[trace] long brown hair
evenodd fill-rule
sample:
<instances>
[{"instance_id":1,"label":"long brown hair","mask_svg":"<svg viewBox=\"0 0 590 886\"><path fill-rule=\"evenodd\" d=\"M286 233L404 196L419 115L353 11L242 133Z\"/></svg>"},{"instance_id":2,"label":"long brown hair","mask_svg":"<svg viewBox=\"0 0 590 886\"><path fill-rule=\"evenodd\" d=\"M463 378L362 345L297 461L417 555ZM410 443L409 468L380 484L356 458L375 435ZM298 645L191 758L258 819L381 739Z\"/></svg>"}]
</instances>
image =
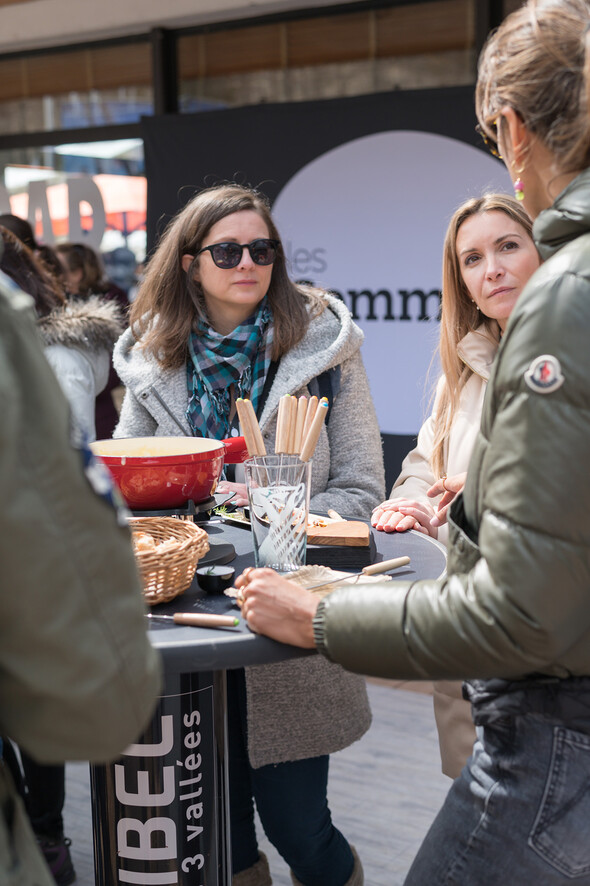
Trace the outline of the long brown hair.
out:
<instances>
[{"instance_id":1,"label":"long brown hair","mask_svg":"<svg viewBox=\"0 0 590 886\"><path fill-rule=\"evenodd\" d=\"M37 315L43 318L56 308L63 306L66 300L64 292L56 279L42 261L38 260L32 250L21 241L12 231L0 225L0 234L2 238L4 247L0 260L0 268L25 292L33 297Z\"/></svg>"},{"instance_id":2,"label":"long brown hair","mask_svg":"<svg viewBox=\"0 0 590 886\"><path fill-rule=\"evenodd\" d=\"M280 236L272 218L268 200L256 190L232 183L209 188L200 192L172 219L149 262L137 296L132 304L130 322L135 335L164 368L180 368L187 360L189 335L195 330L197 318L207 321L204 297L200 285L194 278L201 257L195 257L186 273L182 268L183 255L196 255L208 233L217 222L234 213L247 210L256 212L266 224L270 238L280 241ZM267 295L274 319L273 359L277 359L295 346L304 336L312 316L317 315L323 308L319 290L294 284L288 276L283 248L279 246Z\"/></svg>"},{"instance_id":3,"label":"long brown hair","mask_svg":"<svg viewBox=\"0 0 590 886\"><path fill-rule=\"evenodd\" d=\"M483 325L491 338L499 342L500 328L496 320L490 318L477 309L463 280L456 245L457 236L460 228L465 221L473 216L492 211L501 211L521 227L532 240L532 222L518 201L509 195L489 193L477 198L471 198L460 206L454 213L449 223L445 237L443 251L441 320L439 346L438 350L442 371L446 382L438 400L435 418L435 431L431 461L431 466L435 476L440 476L444 469L447 439L458 407L461 392L473 372L460 358L457 350L459 342L470 332Z\"/></svg>"},{"instance_id":4,"label":"long brown hair","mask_svg":"<svg viewBox=\"0 0 590 886\"><path fill-rule=\"evenodd\" d=\"M480 124L489 137L496 138L495 127L499 112L506 104L518 113L529 131L539 139L554 157L555 173L576 172L590 166L590 6L586 0L529 0L526 4L509 15L489 38L480 55L476 93L476 112Z\"/></svg>"}]
</instances>

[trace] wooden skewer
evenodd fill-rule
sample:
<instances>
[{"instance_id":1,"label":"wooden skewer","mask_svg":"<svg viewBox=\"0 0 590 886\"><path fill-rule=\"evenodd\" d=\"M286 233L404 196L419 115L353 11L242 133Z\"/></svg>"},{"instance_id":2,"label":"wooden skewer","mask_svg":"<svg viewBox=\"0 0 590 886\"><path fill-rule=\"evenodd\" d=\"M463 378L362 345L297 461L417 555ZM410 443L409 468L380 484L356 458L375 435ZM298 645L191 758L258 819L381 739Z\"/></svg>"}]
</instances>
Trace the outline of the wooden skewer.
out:
<instances>
[{"instance_id":1,"label":"wooden skewer","mask_svg":"<svg viewBox=\"0 0 590 886\"><path fill-rule=\"evenodd\" d=\"M245 401L241 398L236 399L236 409L237 409L241 432L245 439L247 449L250 457L256 455L256 443L251 424L249 412L245 406Z\"/></svg>"},{"instance_id":2,"label":"wooden skewer","mask_svg":"<svg viewBox=\"0 0 590 886\"><path fill-rule=\"evenodd\" d=\"M323 397L319 402L314 418L306 438L304 440L300 456L301 461L308 461L314 453L321 431L324 422L326 417L329 404L327 398Z\"/></svg>"},{"instance_id":3,"label":"wooden skewer","mask_svg":"<svg viewBox=\"0 0 590 886\"><path fill-rule=\"evenodd\" d=\"M317 409L318 401L318 397L314 395L309 398L305 421L302 436L302 443L304 442L307 436Z\"/></svg>"},{"instance_id":4,"label":"wooden skewer","mask_svg":"<svg viewBox=\"0 0 590 886\"><path fill-rule=\"evenodd\" d=\"M255 440L256 452L253 454L260 456L264 456L267 454L265 444L255 411L251 400L247 399L245 401L246 408L249 415L252 428Z\"/></svg>"},{"instance_id":5,"label":"wooden skewer","mask_svg":"<svg viewBox=\"0 0 590 886\"><path fill-rule=\"evenodd\" d=\"M297 419L297 412L298 402L295 396L291 395L289 398L288 412L289 430L287 454L291 454L295 453L295 443Z\"/></svg>"},{"instance_id":6,"label":"wooden skewer","mask_svg":"<svg viewBox=\"0 0 590 886\"><path fill-rule=\"evenodd\" d=\"M266 449L255 412L251 401L240 398L236 399L236 407L243 436L244 436L248 450L250 456L262 456L266 455Z\"/></svg>"},{"instance_id":7,"label":"wooden skewer","mask_svg":"<svg viewBox=\"0 0 590 886\"><path fill-rule=\"evenodd\" d=\"M279 401L276 432L275 447L275 452L279 454L283 454L287 452L288 442L288 405L289 395L284 395Z\"/></svg>"},{"instance_id":8,"label":"wooden skewer","mask_svg":"<svg viewBox=\"0 0 590 886\"><path fill-rule=\"evenodd\" d=\"M303 441L303 430L308 406L307 397L301 396L298 401L297 406L295 435L294 446L294 454L299 454L301 450Z\"/></svg>"}]
</instances>

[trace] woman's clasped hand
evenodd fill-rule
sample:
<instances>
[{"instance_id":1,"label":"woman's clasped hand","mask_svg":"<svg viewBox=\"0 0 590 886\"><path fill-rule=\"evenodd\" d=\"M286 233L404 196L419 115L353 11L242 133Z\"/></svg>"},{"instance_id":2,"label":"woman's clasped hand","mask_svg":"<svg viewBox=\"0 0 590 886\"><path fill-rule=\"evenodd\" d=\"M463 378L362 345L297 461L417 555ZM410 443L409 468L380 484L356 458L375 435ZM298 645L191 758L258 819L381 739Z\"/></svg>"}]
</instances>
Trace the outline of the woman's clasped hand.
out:
<instances>
[{"instance_id":1,"label":"woman's clasped hand","mask_svg":"<svg viewBox=\"0 0 590 886\"><path fill-rule=\"evenodd\" d=\"M436 531L431 522L435 517L436 513L434 507L428 503L421 502L404 498L393 498L383 502L372 512L371 523L374 528L387 532L414 530L436 537Z\"/></svg>"},{"instance_id":2,"label":"woman's clasped hand","mask_svg":"<svg viewBox=\"0 0 590 886\"><path fill-rule=\"evenodd\" d=\"M442 477L427 490L426 494L433 499L440 499L435 507L426 502L415 501L400 497L386 500L373 510L371 517L371 525L378 530L388 532L414 530L430 536L436 538L438 527L446 523L448 509L457 495L461 492L465 484L466 472L462 472L452 477Z\"/></svg>"}]
</instances>

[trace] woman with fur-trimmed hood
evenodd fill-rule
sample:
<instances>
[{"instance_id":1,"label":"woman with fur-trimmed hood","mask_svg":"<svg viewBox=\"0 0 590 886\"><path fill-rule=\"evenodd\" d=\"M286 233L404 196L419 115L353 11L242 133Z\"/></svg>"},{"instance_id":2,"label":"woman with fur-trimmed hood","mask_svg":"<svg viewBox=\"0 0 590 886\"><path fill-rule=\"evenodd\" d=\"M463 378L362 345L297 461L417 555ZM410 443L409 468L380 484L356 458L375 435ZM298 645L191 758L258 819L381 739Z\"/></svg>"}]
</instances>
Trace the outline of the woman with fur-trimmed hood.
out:
<instances>
[{"instance_id":1,"label":"woman with fur-trimmed hood","mask_svg":"<svg viewBox=\"0 0 590 886\"><path fill-rule=\"evenodd\" d=\"M45 348L45 354L60 383L72 409L73 442L77 443L84 439L88 442L96 439L95 416L96 397L105 387L108 380L113 346L124 328L119 305L100 296L93 296L83 301L67 300L59 284L48 270L21 241L7 229L0 225L0 232L4 242L4 251L1 268L19 288L34 297L38 320L38 326Z\"/></svg>"}]
</instances>

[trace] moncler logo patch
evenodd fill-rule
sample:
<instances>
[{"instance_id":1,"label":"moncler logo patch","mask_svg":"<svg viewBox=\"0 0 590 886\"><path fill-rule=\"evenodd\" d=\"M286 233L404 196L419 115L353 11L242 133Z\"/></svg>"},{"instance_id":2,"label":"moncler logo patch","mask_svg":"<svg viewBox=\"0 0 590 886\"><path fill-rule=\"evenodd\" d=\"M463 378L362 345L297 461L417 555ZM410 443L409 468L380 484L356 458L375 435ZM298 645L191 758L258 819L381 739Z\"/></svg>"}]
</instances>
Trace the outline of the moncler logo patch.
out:
<instances>
[{"instance_id":1,"label":"moncler logo patch","mask_svg":"<svg viewBox=\"0 0 590 886\"><path fill-rule=\"evenodd\" d=\"M561 371L561 367L557 358L551 355L542 355L533 360L528 370L524 373L524 377L527 384L532 390L538 393L549 393L554 391L560 387L564 381L564 377Z\"/></svg>"}]
</instances>

